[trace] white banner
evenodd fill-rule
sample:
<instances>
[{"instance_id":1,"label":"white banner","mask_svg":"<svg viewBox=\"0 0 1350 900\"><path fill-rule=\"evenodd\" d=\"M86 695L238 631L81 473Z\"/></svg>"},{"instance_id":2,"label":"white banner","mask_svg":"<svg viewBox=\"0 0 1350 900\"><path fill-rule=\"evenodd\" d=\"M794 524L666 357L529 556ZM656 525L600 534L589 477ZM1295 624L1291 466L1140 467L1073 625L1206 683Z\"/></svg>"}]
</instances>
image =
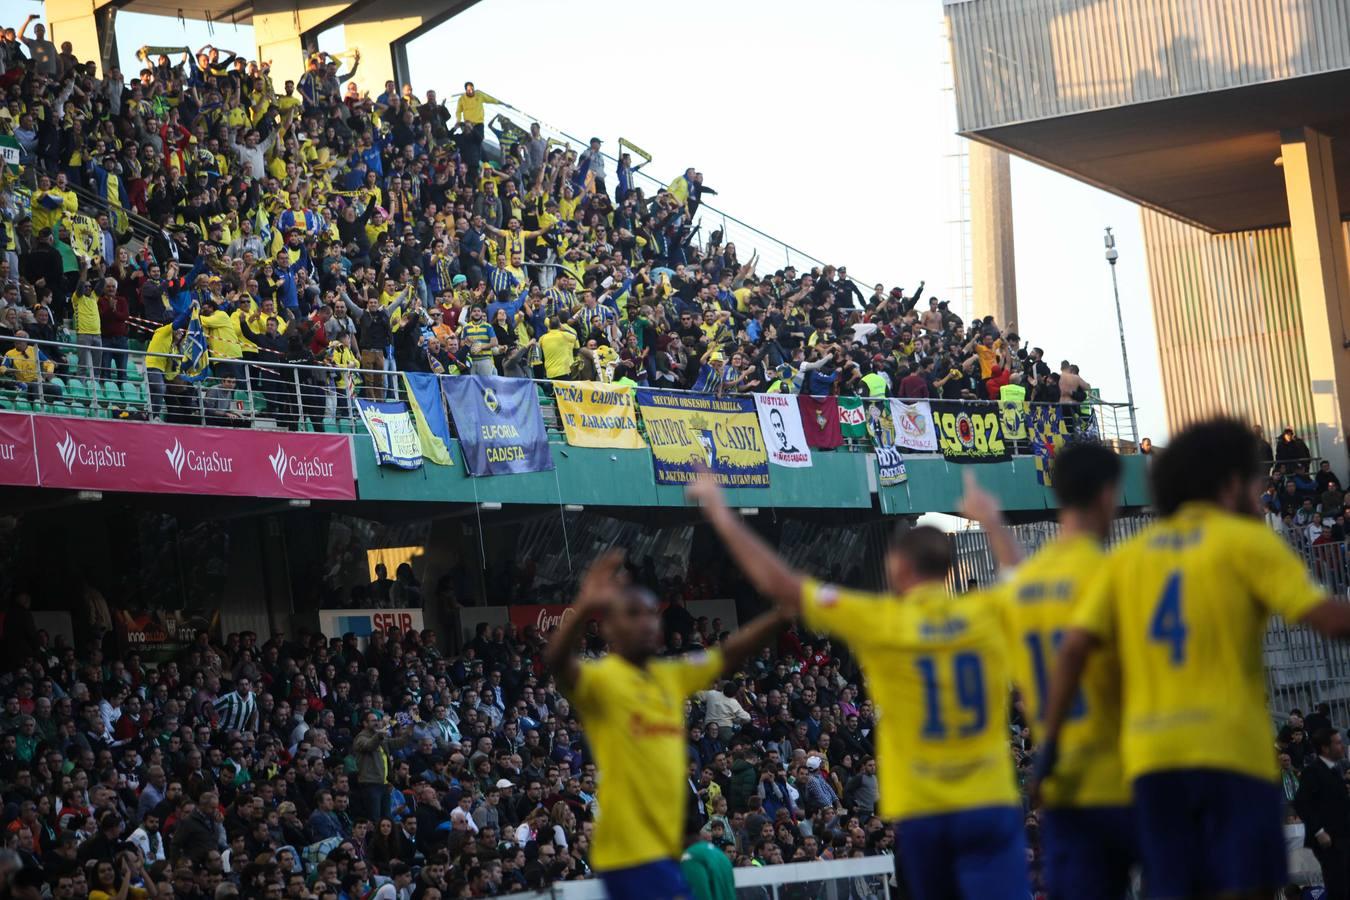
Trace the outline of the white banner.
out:
<instances>
[{"instance_id":1,"label":"white banner","mask_svg":"<svg viewBox=\"0 0 1350 900\"><path fill-rule=\"evenodd\" d=\"M893 399L892 405L896 436L896 445L905 449L918 451L937 452L939 448L931 407L928 401L908 403Z\"/></svg>"},{"instance_id":2,"label":"white banner","mask_svg":"<svg viewBox=\"0 0 1350 900\"><path fill-rule=\"evenodd\" d=\"M407 404L381 402L359 399L357 402L368 431L371 437L379 464L405 469L421 468L423 461L421 443Z\"/></svg>"},{"instance_id":3,"label":"white banner","mask_svg":"<svg viewBox=\"0 0 1350 900\"><path fill-rule=\"evenodd\" d=\"M760 426L771 463L784 467L799 468L812 466L812 458L805 436L795 395L777 394L756 394L755 399Z\"/></svg>"}]
</instances>

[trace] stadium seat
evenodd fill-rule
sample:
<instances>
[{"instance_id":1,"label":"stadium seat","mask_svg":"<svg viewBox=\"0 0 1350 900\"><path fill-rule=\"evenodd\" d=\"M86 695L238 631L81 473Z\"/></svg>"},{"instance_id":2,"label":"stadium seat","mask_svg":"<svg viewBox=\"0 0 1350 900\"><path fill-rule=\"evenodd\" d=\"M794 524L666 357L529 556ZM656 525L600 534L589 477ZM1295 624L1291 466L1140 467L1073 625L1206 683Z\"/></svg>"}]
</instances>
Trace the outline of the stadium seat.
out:
<instances>
[{"instance_id":1,"label":"stadium seat","mask_svg":"<svg viewBox=\"0 0 1350 900\"><path fill-rule=\"evenodd\" d=\"M98 399L109 404L120 404L123 400L120 389L115 381L107 381L105 382L98 382Z\"/></svg>"}]
</instances>

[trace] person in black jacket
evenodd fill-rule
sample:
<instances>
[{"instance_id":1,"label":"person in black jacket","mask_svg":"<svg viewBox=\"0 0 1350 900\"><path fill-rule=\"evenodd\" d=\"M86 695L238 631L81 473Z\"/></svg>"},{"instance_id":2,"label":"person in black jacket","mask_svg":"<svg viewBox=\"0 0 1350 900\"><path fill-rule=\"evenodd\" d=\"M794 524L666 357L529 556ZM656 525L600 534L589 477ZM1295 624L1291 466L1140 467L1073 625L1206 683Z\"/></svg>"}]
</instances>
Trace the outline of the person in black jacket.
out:
<instances>
[{"instance_id":1,"label":"person in black jacket","mask_svg":"<svg viewBox=\"0 0 1350 900\"><path fill-rule=\"evenodd\" d=\"M185 858L198 865L203 864L210 850L220 850L219 832L217 823L218 797L214 792L206 791L199 796L195 810L179 822L173 834L171 849L172 859Z\"/></svg>"},{"instance_id":2,"label":"person in black jacket","mask_svg":"<svg viewBox=\"0 0 1350 900\"><path fill-rule=\"evenodd\" d=\"M238 320L241 331L245 338L258 346L259 350L257 357L261 365L249 368L249 378L256 378L270 411L283 426L293 429L296 424L295 407L294 370L267 365L285 360L290 342L286 336L280 332L280 317L271 314L265 318L265 330L261 333L255 332L250 326L247 315L239 315Z\"/></svg>"},{"instance_id":3,"label":"person in black jacket","mask_svg":"<svg viewBox=\"0 0 1350 900\"><path fill-rule=\"evenodd\" d=\"M1344 739L1337 730L1321 729L1313 735L1313 744L1316 754L1307 764L1294 800L1294 808L1305 824L1305 845L1312 850L1322 868L1327 900L1350 900L1350 795L1338 765L1345 755Z\"/></svg>"}]
</instances>

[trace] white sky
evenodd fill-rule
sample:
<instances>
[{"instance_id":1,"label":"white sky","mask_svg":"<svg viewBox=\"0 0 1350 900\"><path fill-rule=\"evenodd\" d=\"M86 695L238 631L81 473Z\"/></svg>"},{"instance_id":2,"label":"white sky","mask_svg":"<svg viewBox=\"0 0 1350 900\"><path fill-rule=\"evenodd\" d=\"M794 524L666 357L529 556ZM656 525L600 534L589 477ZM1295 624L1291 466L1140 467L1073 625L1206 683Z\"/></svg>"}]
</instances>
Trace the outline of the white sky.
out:
<instances>
[{"instance_id":1,"label":"white sky","mask_svg":"<svg viewBox=\"0 0 1350 900\"><path fill-rule=\"evenodd\" d=\"M665 182L695 164L720 195L710 200L728 213L816 257L847 266L855 277L911 289L922 279L941 297L960 283L957 181L950 155L957 150L941 7L938 0L842 0L828 5L804 0L685 0L677 6L627 0L484 0L409 46L414 91L455 94L465 80L577 137L601 136L610 152L623 135L655 156L647 171ZM1102 227L1116 229L1124 320L1141 434L1164 439L1164 415L1138 208L1134 204L1016 158L1012 169L1020 334L1055 362L1069 357L1109 401L1126 399L1108 265L1103 258ZM252 55L253 29L123 13L116 19L124 73L137 71L134 50L142 44L215 44ZM341 49L340 28L320 40L325 50ZM14 12L40 11L40 4L20 0Z\"/></svg>"}]
</instances>

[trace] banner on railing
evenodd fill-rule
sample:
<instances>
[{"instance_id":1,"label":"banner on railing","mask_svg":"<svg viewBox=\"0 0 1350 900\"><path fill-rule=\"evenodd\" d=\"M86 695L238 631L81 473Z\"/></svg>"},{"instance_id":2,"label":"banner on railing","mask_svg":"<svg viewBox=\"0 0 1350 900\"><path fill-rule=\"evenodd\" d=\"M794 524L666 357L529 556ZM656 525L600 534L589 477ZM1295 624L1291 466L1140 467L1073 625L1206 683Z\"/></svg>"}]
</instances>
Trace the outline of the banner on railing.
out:
<instances>
[{"instance_id":1,"label":"banner on railing","mask_svg":"<svg viewBox=\"0 0 1350 900\"><path fill-rule=\"evenodd\" d=\"M451 435L443 396L437 382L438 376L428 373L402 373L410 409L418 435L424 459L434 464L447 466L455 464L449 450Z\"/></svg>"},{"instance_id":2,"label":"banner on railing","mask_svg":"<svg viewBox=\"0 0 1350 900\"><path fill-rule=\"evenodd\" d=\"M807 445L815 449L830 450L838 448L843 444L843 440L838 399L834 397L817 398L801 394L798 398L800 416Z\"/></svg>"},{"instance_id":3,"label":"banner on railing","mask_svg":"<svg viewBox=\"0 0 1350 900\"><path fill-rule=\"evenodd\" d=\"M974 402L932 401L931 407L942 454L949 461L964 463L980 463L1003 462L1011 459L1011 450L1002 437L1002 416L998 405L995 401Z\"/></svg>"},{"instance_id":4,"label":"banner on railing","mask_svg":"<svg viewBox=\"0 0 1350 900\"><path fill-rule=\"evenodd\" d=\"M636 393L653 456L657 484L686 484L693 480L698 464L707 467L724 487L768 488L769 484L768 457L761 434L754 400L750 397L718 398L711 395L661 392L639 388Z\"/></svg>"},{"instance_id":5,"label":"banner on railing","mask_svg":"<svg viewBox=\"0 0 1350 900\"><path fill-rule=\"evenodd\" d=\"M367 430L371 437L377 460L380 465L408 470L419 468L423 465L423 451L416 427L407 404L400 402L385 402L363 399L357 399L358 407Z\"/></svg>"},{"instance_id":6,"label":"banner on railing","mask_svg":"<svg viewBox=\"0 0 1350 900\"><path fill-rule=\"evenodd\" d=\"M642 449L645 445L639 432L632 390L630 387L599 382L571 382L553 381L553 389L567 444L579 447L622 449Z\"/></svg>"},{"instance_id":7,"label":"banner on railing","mask_svg":"<svg viewBox=\"0 0 1350 900\"><path fill-rule=\"evenodd\" d=\"M867 436L866 413L863 407L863 401L856 397L839 397L838 402L838 408L842 438L853 440L864 440Z\"/></svg>"},{"instance_id":8,"label":"banner on railing","mask_svg":"<svg viewBox=\"0 0 1350 900\"><path fill-rule=\"evenodd\" d=\"M930 403L926 401L907 403L899 400L892 402L892 407L896 431L896 442L899 447L910 450L925 452L938 452L939 446Z\"/></svg>"},{"instance_id":9,"label":"banner on railing","mask_svg":"<svg viewBox=\"0 0 1350 900\"><path fill-rule=\"evenodd\" d=\"M495 376L464 375L440 379L457 430L469 475L477 476L522 473L554 470L554 465L548 444L534 383L528 380Z\"/></svg>"},{"instance_id":10,"label":"banner on railing","mask_svg":"<svg viewBox=\"0 0 1350 900\"><path fill-rule=\"evenodd\" d=\"M803 468L812 466L812 460L795 397L785 394L755 394L754 399L756 404L760 428L766 444L770 462L776 465L791 468Z\"/></svg>"},{"instance_id":11,"label":"banner on railing","mask_svg":"<svg viewBox=\"0 0 1350 900\"><path fill-rule=\"evenodd\" d=\"M39 486L37 461L34 448L34 429L32 416L0 413L0 484L16 486Z\"/></svg>"},{"instance_id":12,"label":"banner on railing","mask_svg":"<svg viewBox=\"0 0 1350 900\"><path fill-rule=\"evenodd\" d=\"M892 486L908 480L904 463L897 441L896 419L898 402L893 400L882 400L867 404L867 429L872 442L878 465L878 481L881 486Z\"/></svg>"},{"instance_id":13,"label":"banner on railing","mask_svg":"<svg viewBox=\"0 0 1350 900\"><path fill-rule=\"evenodd\" d=\"M1026 402L1014 400L999 400L999 404L1002 427L1002 436L1005 441L1015 441L1026 440L1028 436L1027 430L1028 420L1031 404Z\"/></svg>"},{"instance_id":14,"label":"banner on railing","mask_svg":"<svg viewBox=\"0 0 1350 900\"><path fill-rule=\"evenodd\" d=\"M197 493L219 495L354 500L356 496L350 444L345 435L296 434L228 428L191 427L95 421L39 415L33 419L41 485L45 487L137 492Z\"/></svg>"}]
</instances>

